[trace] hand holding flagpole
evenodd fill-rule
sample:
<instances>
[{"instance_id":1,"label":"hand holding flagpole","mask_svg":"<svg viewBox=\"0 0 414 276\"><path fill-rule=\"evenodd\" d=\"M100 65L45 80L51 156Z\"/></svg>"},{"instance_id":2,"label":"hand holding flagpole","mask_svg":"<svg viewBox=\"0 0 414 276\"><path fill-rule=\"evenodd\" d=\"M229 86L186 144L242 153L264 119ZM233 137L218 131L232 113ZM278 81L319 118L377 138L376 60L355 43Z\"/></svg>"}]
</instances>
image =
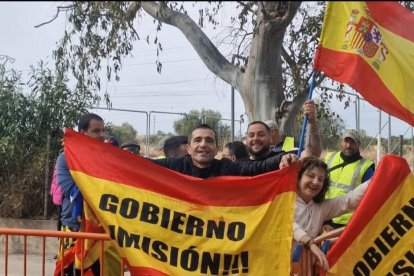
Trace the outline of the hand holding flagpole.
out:
<instances>
[{"instance_id":1,"label":"hand holding flagpole","mask_svg":"<svg viewBox=\"0 0 414 276\"><path fill-rule=\"evenodd\" d=\"M308 121L308 116L306 115L305 114L301 134L298 152L297 156L298 154L299 158L304 147L304 139L306 131L306 129ZM316 75L316 71L315 70L312 72L311 83L309 89L308 95L307 99L309 100L312 99L313 90L314 88Z\"/></svg>"}]
</instances>

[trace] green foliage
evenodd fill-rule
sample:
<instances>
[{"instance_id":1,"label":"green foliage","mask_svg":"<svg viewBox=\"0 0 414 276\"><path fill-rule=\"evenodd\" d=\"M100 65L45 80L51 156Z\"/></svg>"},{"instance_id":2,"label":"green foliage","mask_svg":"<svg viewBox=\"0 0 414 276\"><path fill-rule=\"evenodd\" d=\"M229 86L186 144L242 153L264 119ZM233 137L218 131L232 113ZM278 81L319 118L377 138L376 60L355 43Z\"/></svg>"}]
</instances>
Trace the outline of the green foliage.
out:
<instances>
[{"instance_id":1,"label":"green foliage","mask_svg":"<svg viewBox=\"0 0 414 276\"><path fill-rule=\"evenodd\" d=\"M91 94L69 89L65 75L61 72L53 72L45 66L42 61L35 67L31 66L30 79L26 87L21 80L21 75L12 70L7 70L4 66L0 68L0 93L0 188L3 192L0 198L0 216L26 217L39 214L43 209L45 176L49 179L52 172L53 164L61 147L61 140L63 136L63 127L74 127L81 115L87 112L86 107L90 105L96 100ZM45 175L47 167L50 175ZM29 88L29 92L24 92L25 88Z\"/></svg>"},{"instance_id":2,"label":"green foliage","mask_svg":"<svg viewBox=\"0 0 414 276\"><path fill-rule=\"evenodd\" d=\"M188 113L186 117L175 121L174 124L174 129L177 135L182 135L189 136L194 128L201 124L207 124L217 131L219 146L221 147L231 139L231 131L229 126L225 125L221 122L222 116L219 112L211 110L201 109L203 110L192 110Z\"/></svg>"},{"instance_id":3,"label":"green foliage","mask_svg":"<svg viewBox=\"0 0 414 276\"><path fill-rule=\"evenodd\" d=\"M132 125L126 122L125 122L120 126L115 125L111 123L110 123L106 126L106 130L107 134L112 135L116 137L120 145L125 142L129 141L130 140L136 140L137 136L137 132L133 127Z\"/></svg>"}]
</instances>

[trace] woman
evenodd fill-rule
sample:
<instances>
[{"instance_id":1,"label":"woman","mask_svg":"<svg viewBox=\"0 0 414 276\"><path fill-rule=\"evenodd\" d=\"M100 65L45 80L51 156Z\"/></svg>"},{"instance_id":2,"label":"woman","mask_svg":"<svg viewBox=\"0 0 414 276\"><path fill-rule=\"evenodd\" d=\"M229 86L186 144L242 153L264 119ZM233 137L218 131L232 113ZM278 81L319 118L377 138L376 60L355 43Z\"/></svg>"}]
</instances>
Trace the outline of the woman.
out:
<instances>
[{"instance_id":1,"label":"woman","mask_svg":"<svg viewBox=\"0 0 414 276\"><path fill-rule=\"evenodd\" d=\"M369 181L362 184L352 191L345 195L331 199L325 199L325 194L328 190L330 181L327 166L324 162L314 157L307 157L302 159L302 163L298 175L298 188L297 186L295 213L293 230L294 240L302 244L314 254L320 264L325 270L329 270L329 265L325 255L312 239L318 236L322 229L323 222L330 219L351 211L355 208L366 191Z\"/></svg>"}]
</instances>

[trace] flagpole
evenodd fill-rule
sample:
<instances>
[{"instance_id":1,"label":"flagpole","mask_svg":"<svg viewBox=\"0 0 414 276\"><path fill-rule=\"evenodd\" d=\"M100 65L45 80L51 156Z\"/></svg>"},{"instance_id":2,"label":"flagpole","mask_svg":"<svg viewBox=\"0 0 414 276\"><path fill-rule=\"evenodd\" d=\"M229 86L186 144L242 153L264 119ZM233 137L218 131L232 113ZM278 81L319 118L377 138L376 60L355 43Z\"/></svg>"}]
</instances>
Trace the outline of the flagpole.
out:
<instances>
[{"instance_id":1,"label":"flagpole","mask_svg":"<svg viewBox=\"0 0 414 276\"><path fill-rule=\"evenodd\" d=\"M298 151L298 155L300 158L300 155L304 146L304 141L306 130L308 119L309 118L305 115L304 114L304 119L302 127L301 135L300 140ZM315 83L316 74L316 70L315 69L312 73L310 86L309 89L307 100L308 100L312 99L312 95Z\"/></svg>"}]
</instances>

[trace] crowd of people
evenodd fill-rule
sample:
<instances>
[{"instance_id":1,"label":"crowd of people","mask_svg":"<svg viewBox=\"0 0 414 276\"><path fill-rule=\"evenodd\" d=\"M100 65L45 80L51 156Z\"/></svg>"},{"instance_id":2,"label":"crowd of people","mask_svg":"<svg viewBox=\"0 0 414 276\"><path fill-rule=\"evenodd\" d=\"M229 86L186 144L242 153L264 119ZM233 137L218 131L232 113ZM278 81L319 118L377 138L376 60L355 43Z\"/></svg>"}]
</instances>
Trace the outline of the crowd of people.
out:
<instances>
[{"instance_id":1,"label":"crowd of people","mask_svg":"<svg viewBox=\"0 0 414 276\"><path fill-rule=\"evenodd\" d=\"M216 131L208 125L202 124L193 129L189 136L174 136L165 140L163 147L164 157L155 159L148 159L156 164L180 173L204 179L219 176L252 176L280 169L300 160L301 164L298 174L293 231L294 244L300 244L312 252L323 269L327 270L329 266L325 255L315 243L313 239L323 231L347 225L352 211L357 206L366 189L375 169L373 162L363 159L359 152L360 138L356 131L351 130L344 133L341 140L341 150L337 152L329 152L322 156L322 145L316 118L315 103L308 99L303 106L303 113L308 117L308 130L306 134L305 146L300 156L297 155L298 149L293 138L282 135L276 122L272 121L253 121L248 126L245 141L236 141L225 144L221 160L216 158L219 151L219 145ZM64 152L58 155L55 168L53 196L55 204L61 204L59 227L61 231L80 231L82 220L82 196L68 169ZM136 141L129 141L119 145L115 137L105 136L104 120L96 114L87 113L79 121L77 132L128 151L140 156L140 147ZM80 275L80 271L69 265L65 270L65 275ZM95 275L99 275L99 258L90 268ZM66 249L74 245L70 242L66 242Z\"/></svg>"}]
</instances>

